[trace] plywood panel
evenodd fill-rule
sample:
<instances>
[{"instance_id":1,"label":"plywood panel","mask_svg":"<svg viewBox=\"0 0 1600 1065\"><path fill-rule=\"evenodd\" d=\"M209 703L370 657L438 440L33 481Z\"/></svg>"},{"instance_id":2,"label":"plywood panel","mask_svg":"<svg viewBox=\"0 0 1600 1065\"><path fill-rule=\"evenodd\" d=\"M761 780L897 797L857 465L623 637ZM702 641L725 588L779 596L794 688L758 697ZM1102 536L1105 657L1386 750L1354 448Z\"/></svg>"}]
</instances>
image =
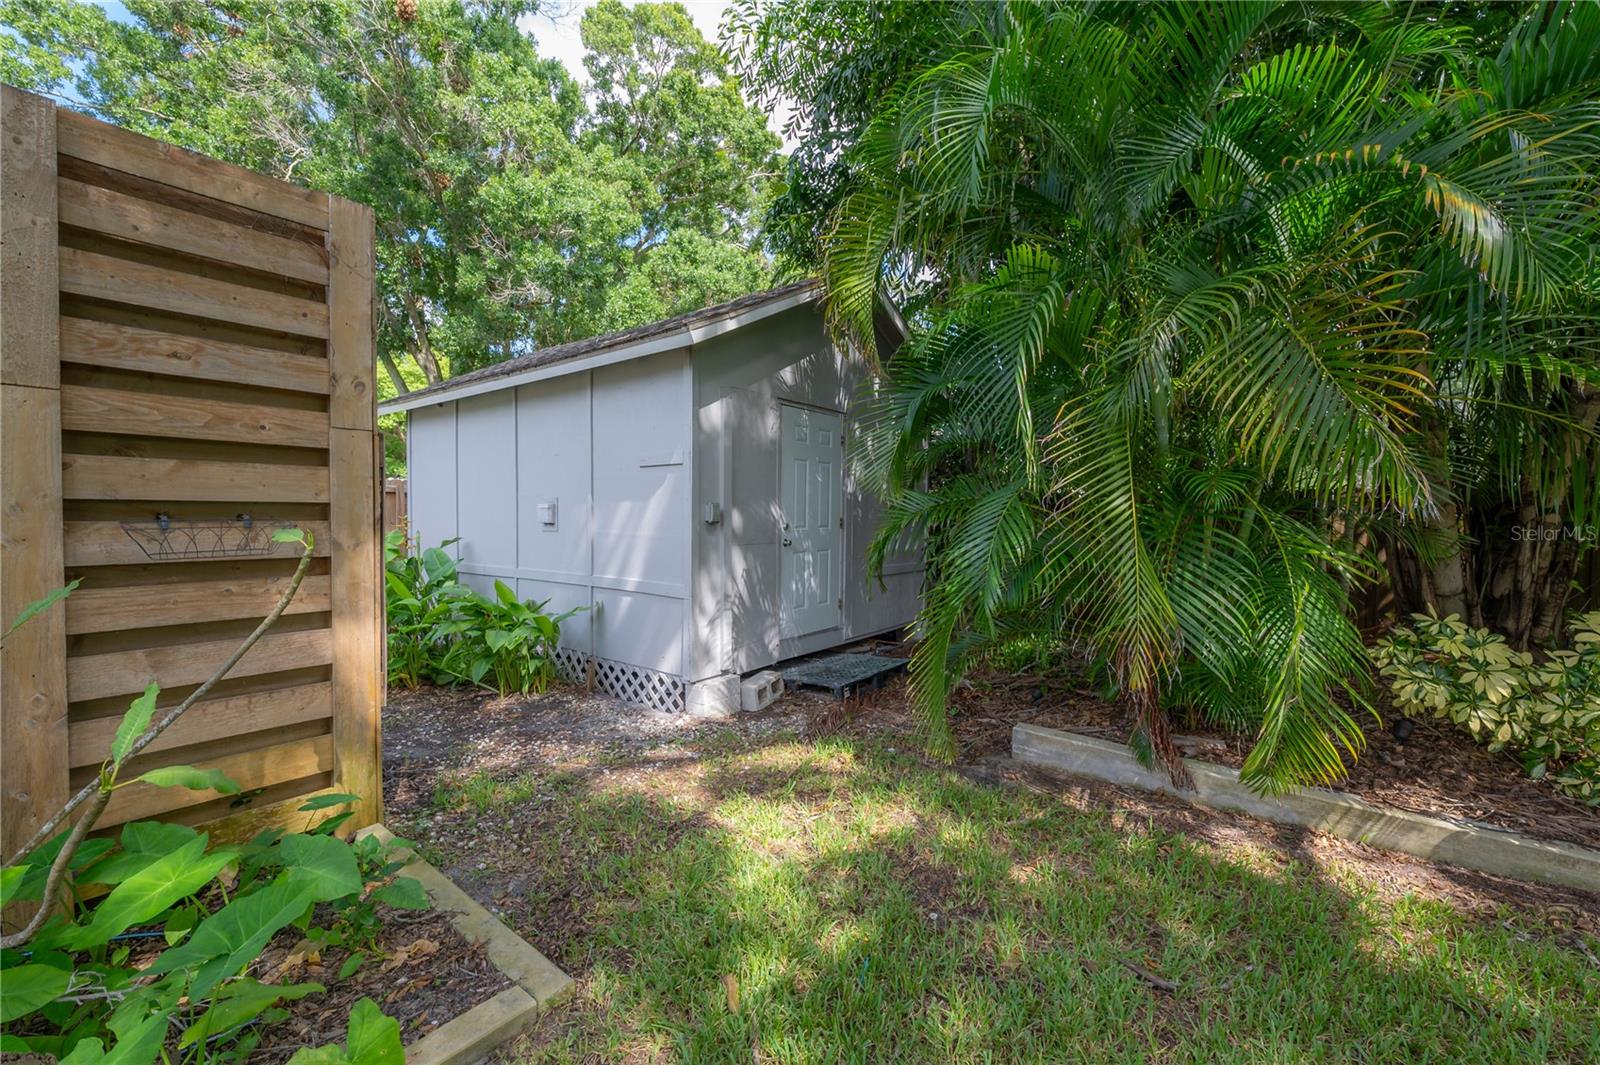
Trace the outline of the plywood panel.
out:
<instances>
[{"instance_id":1,"label":"plywood panel","mask_svg":"<svg viewBox=\"0 0 1600 1065\"><path fill-rule=\"evenodd\" d=\"M248 751L202 763L199 768L220 770L247 792L282 782L329 771L333 763L333 741L329 735L313 739ZM105 826L161 815L170 811L211 801L222 797L218 792L174 788L156 788L142 784L134 784L117 791L98 824Z\"/></svg>"},{"instance_id":2,"label":"plywood panel","mask_svg":"<svg viewBox=\"0 0 1600 1065\"><path fill-rule=\"evenodd\" d=\"M328 501L328 470L317 467L235 462L74 454L63 456L63 492L67 499L170 500L241 502L303 502L324 503Z\"/></svg>"},{"instance_id":3,"label":"plywood panel","mask_svg":"<svg viewBox=\"0 0 1600 1065\"><path fill-rule=\"evenodd\" d=\"M332 717L332 687L328 682L280 688L205 701L196 704L144 751L149 754ZM122 715L73 722L69 728L71 766L99 765L106 757ZM179 700L163 700L163 709Z\"/></svg>"},{"instance_id":4,"label":"plywood panel","mask_svg":"<svg viewBox=\"0 0 1600 1065\"><path fill-rule=\"evenodd\" d=\"M229 342L69 316L61 321L61 361L125 370L299 392L326 394L329 390L328 364L324 358Z\"/></svg>"},{"instance_id":5,"label":"plywood panel","mask_svg":"<svg viewBox=\"0 0 1600 1065\"><path fill-rule=\"evenodd\" d=\"M44 99L0 86L0 501L0 629L6 628L25 607L64 584L62 560L57 280L52 264L55 235L55 108ZM0 655L0 856L8 858L67 797L64 608L58 605L9 636Z\"/></svg>"},{"instance_id":6,"label":"plywood panel","mask_svg":"<svg viewBox=\"0 0 1600 1065\"><path fill-rule=\"evenodd\" d=\"M248 443L270 446L325 447L329 416L320 412L162 394L66 385L62 389L62 427L67 430Z\"/></svg>"},{"instance_id":7,"label":"plywood panel","mask_svg":"<svg viewBox=\"0 0 1600 1065\"><path fill-rule=\"evenodd\" d=\"M175 208L67 178L60 179L60 222L128 241L323 285L327 283L328 267L320 250L309 244Z\"/></svg>"},{"instance_id":8,"label":"plywood panel","mask_svg":"<svg viewBox=\"0 0 1600 1065\"><path fill-rule=\"evenodd\" d=\"M276 575L162 584L149 587L134 586L98 587L87 581L67 602L66 632L70 635L144 628L151 624L153 609L192 623L262 618L273 608L290 582L289 576ZM329 576L311 575L306 577L285 611L289 614L329 611L330 607Z\"/></svg>"},{"instance_id":9,"label":"plywood panel","mask_svg":"<svg viewBox=\"0 0 1600 1065\"><path fill-rule=\"evenodd\" d=\"M73 702L105 697L138 694L153 680L168 688L201 683L237 649L242 640L232 639L87 655L67 660L67 696ZM228 674L229 678L257 675L312 665L324 665L332 662L332 638L328 629L266 634Z\"/></svg>"},{"instance_id":10,"label":"plywood panel","mask_svg":"<svg viewBox=\"0 0 1600 1065\"><path fill-rule=\"evenodd\" d=\"M198 194L317 228L325 228L329 198L324 194L301 188L88 118L64 109L59 114L61 153Z\"/></svg>"},{"instance_id":11,"label":"plywood panel","mask_svg":"<svg viewBox=\"0 0 1600 1065\"><path fill-rule=\"evenodd\" d=\"M181 558L168 559L150 558L118 521L67 521L64 530L65 564L69 567L120 565L187 561ZM315 538L314 557L328 557L330 550L327 523L322 521L294 521L294 525L307 531ZM258 514L257 521L263 524L277 524L276 519ZM285 555L292 547L281 546L274 551L275 556Z\"/></svg>"},{"instance_id":12,"label":"plywood panel","mask_svg":"<svg viewBox=\"0 0 1600 1065\"><path fill-rule=\"evenodd\" d=\"M303 336L326 338L329 334L327 307L322 303L75 248L62 247L58 255L62 293L110 301Z\"/></svg>"}]
</instances>

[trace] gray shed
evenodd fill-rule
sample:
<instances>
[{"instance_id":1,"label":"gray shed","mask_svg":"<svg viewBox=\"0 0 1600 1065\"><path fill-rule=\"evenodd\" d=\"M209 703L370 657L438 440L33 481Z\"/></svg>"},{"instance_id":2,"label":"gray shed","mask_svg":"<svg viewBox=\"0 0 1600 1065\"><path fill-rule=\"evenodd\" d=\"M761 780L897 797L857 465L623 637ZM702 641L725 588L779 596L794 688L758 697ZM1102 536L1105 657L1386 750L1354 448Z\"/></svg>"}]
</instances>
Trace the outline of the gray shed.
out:
<instances>
[{"instance_id":1,"label":"gray shed","mask_svg":"<svg viewBox=\"0 0 1600 1065\"><path fill-rule=\"evenodd\" d=\"M538 351L400 397L380 409L408 412L409 506L412 534L425 546L456 536L462 579L486 591L499 578L525 598L549 600L552 612L587 606L563 631L562 666L569 676L584 676L592 657L597 684L616 695L664 709L736 709L741 676L785 660L905 626L919 609L924 560L916 550L890 557L881 584L867 581L864 556L876 526L878 502L853 482L848 466L854 400L870 382L862 360L836 348L825 327L814 282L789 285L643 327ZM879 342L896 344L904 333L897 315L885 307Z\"/></svg>"}]
</instances>

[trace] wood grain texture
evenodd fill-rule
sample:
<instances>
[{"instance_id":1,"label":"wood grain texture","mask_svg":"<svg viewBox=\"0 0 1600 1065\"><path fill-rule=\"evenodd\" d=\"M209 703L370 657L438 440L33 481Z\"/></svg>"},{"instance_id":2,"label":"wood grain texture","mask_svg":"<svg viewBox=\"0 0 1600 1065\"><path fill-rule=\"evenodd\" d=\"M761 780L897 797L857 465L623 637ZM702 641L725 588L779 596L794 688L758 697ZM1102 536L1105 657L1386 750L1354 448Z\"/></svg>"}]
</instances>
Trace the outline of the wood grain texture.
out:
<instances>
[{"instance_id":1,"label":"wood grain texture","mask_svg":"<svg viewBox=\"0 0 1600 1065\"><path fill-rule=\"evenodd\" d=\"M118 521L67 521L64 525L64 542L65 564L70 568L113 565L130 565L150 563L179 563L187 560L179 558L170 559L150 558ZM308 531L315 539L314 557L327 557L331 552L327 523L298 521L293 524ZM272 552L272 557L289 557L295 545L278 545ZM257 520L265 524L277 524L271 516L258 516ZM147 519L148 515L132 516Z\"/></svg>"},{"instance_id":2,"label":"wood grain texture","mask_svg":"<svg viewBox=\"0 0 1600 1065\"><path fill-rule=\"evenodd\" d=\"M230 639L86 655L67 659L67 698L73 702L106 697L138 694L153 680L166 689L204 681L243 641ZM230 671L229 678L259 675L332 662L332 640L329 629L266 634Z\"/></svg>"},{"instance_id":3,"label":"wood grain texture","mask_svg":"<svg viewBox=\"0 0 1600 1065\"><path fill-rule=\"evenodd\" d=\"M193 707L143 751L145 755L331 717L332 711L332 687L327 683L294 686L203 701ZM69 726L69 754L72 767L97 765L107 757L121 715L74 722ZM174 699L162 699L163 708L178 701Z\"/></svg>"},{"instance_id":4,"label":"wood grain texture","mask_svg":"<svg viewBox=\"0 0 1600 1065\"><path fill-rule=\"evenodd\" d=\"M382 564L379 535L379 482L376 473L372 433L356 429L333 428L330 443L330 473L333 499L330 506L333 660L332 674L335 704L336 786L363 797L352 820L357 827L381 820L381 714L383 691L381 684Z\"/></svg>"},{"instance_id":5,"label":"wood grain texture","mask_svg":"<svg viewBox=\"0 0 1600 1065\"><path fill-rule=\"evenodd\" d=\"M59 603L6 637L0 658L0 790L3 794L3 837L0 848L6 856L68 797L65 757L67 740L64 605ZM5 502L0 518L0 629L5 628L29 605L66 584L63 573L58 392L15 384L0 386L0 494Z\"/></svg>"},{"instance_id":6,"label":"wood grain texture","mask_svg":"<svg viewBox=\"0 0 1600 1065\"><path fill-rule=\"evenodd\" d=\"M326 338L328 334L327 306L323 303L182 272L178 270L64 246L59 251L60 285L63 293L309 337Z\"/></svg>"},{"instance_id":7,"label":"wood grain texture","mask_svg":"<svg viewBox=\"0 0 1600 1065\"><path fill-rule=\"evenodd\" d=\"M333 761L332 737L324 736L240 753L200 763L199 768L220 770L245 792L331 770ZM157 788L143 784L134 784L117 791L99 823L101 827L162 815L174 810L209 802L222 797L221 793L177 788Z\"/></svg>"},{"instance_id":8,"label":"wood grain texture","mask_svg":"<svg viewBox=\"0 0 1600 1065\"><path fill-rule=\"evenodd\" d=\"M55 251L57 237L55 108L47 99L0 85L0 219L0 376L0 383L52 388L58 385L57 331L58 281Z\"/></svg>"},{"instance_id":9,"label":"wood grain texture","mask_svg":"<svg viewBox=\"0 0 1600 1065\"><path fill-rule=\"evenodd\" d=\"M64 385L61 394L63 429L79 431L247 443L269 446L324 447L329 423L327 413L157 393Z\"/></svg>"},{"instance_id":10,"label":"wood grain texture","mask_svg":"<svg viewBox=\"0 0 1600 1065\"><path fill-rule=\"evenodd\" d=\"M171 500L234 502L328 502L329 470L319 467L199 460L68 454L62 458L62 491L67 499Z\"/></svg>"},{"instance_id":11,"label":"wood grain texture","mask_svg":"<svg viewBox=\"0 0 1600 1065\"><path fill-rule=\"evenodd\" d=\"M56 233L55 181L56 175L55 109L47 100L0 86L0 628L7 627L24 608L63 585L58 337L58 280L54 265ZM68 797L64 607L58 604L8 637L0 654L0 851L6 856Z\"/></svg>"},{"instance_id":12,"label":"wood grain texture","mask_svg":"<svg viewBox=\"0 0 1600 1065\"><path fill-rule=\"evenodd\" d=\"M329 369L326 359L312 355L301 355L215 339L183 335L135 326L67 316L61 320L61 361L113 369L146 372L189 379L326 395L329 389Z\"/></svg>"},{"instance_id":13,"label":"wood grain texture","mask_svg":"<svg viewBox=\"0 0 1600 1065\"><path fill-rule=\"evenodd\" d=\"M163 584L147 587L96 587L88 581L67 601L66 631L68 635L138 629L151 625L153 608L190 623L263 618L272 609L290 581L287 576L262 576ZM330 578L325 575L307 575L285 611L286 615L330 610Z\"/></svg>"},{"instance_id":14,"label":"wood grain texture","mask_svg":"<svg viewBox=\"0 0 1600 1065\"><path fill-rule=\"evenodd\" d=\"M327 225L328 196L305 189L98 121L72 111L61 110L59 119L60 153L266 214L288 219L313 228L323 228Z\"/></svg>"},{"instance_id":15,"label":"wood grain texture","mask_svg":"<svg viewBox=\"0 0 1600 1065\"><path fill-rule=\"evenodd\" d=\"M59 218L65 224L143 245L178 252L319 285L327 285L328 269L323 255L309 244L63 177L59 182Z\"/></svg>"},{"instance_id":16,"label":"wood grain texture","mask_svg":"<svg viewBox=\"0 0 1600 1065\"><path fill-rule=\"evenodd\" d=\"M330 280L328 288L330 335L329 355L331 375L330 418L335 427L372 431L376 415L376 354L374 344L374 267L373 218L371 208L335 197L330 204Z\"/></svg>"}]
</instances>

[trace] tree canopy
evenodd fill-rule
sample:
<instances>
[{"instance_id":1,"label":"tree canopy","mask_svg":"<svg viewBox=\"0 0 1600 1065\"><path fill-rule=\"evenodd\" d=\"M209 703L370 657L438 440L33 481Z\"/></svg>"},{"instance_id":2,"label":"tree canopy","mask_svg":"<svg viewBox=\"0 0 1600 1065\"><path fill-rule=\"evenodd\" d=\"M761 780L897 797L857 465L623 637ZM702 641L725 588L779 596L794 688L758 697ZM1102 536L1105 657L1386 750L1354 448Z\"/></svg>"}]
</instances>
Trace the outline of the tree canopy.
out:
<instances>
[{"instance_id":1,"label":"tree canopy","mask_svg":"<svg viewBox=\"0 0 1600 1065\"><path fill-rule=\"evenodd\" d=\"M314 0L285 4L267 0L130 0L126 22L83 0L6 0L0 4L0 79L57 95L102 118L184 146L374 206L378 230L380 349L389 387L402 390L535 347L635 325L760 289L771 271L753 228L777 165L778 141L680 4L604 1L585 12L581 27L591 85L580 86L556 60L540 57L526 26L535 0Z\"/></svg>"}]
</instances>

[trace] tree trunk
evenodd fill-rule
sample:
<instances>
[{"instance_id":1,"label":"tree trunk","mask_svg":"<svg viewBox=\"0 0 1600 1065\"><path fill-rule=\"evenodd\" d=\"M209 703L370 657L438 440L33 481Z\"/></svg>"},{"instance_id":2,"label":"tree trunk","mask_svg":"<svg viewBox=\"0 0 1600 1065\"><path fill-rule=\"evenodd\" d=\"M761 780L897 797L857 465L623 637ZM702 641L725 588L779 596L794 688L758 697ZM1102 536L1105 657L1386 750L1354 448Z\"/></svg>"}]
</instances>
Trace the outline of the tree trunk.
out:
<instances>
[{"instance_id":1,"label":"tree trunk","mask_svg":"<svg viewBox=\"0 0 1600 1065\"><path fill-rule=\"evenodd\" d=\"M408 317L410 321L413 343L411 353L422 370L427 381L431 385L440 383L443 379L441 370L432 350L426 323L421 313L418 300L414 293L407 293L405 297Z\"/></svg>"},{"instance_id":2,"label":"tree trunk","mask_svg":"<svg viewBox=\"0 0 1600 1065\"><path fill-rule=\"evenodd\" d=\"M379 358L395 387L397 393L403 395L409 393L409 388L391 354L380 345L379 350Z\"/></svg>"},{"instance_id":3,"label":"tree trunk","mask_svg":"<svg viewBox=\"0 0 1600 1065\"><path fill-rule=\"evenodd\" d=\"M1430 525L1441 538L1451 540L1451 549L1429 568L1431 591L1430 604L1442 617L1454 614L1465 619L1468 615L1465 570L1468 560L1461 532L1459 508L1455 502L1440 506L1437 518Z\"/></svg>"}]
</instances>

